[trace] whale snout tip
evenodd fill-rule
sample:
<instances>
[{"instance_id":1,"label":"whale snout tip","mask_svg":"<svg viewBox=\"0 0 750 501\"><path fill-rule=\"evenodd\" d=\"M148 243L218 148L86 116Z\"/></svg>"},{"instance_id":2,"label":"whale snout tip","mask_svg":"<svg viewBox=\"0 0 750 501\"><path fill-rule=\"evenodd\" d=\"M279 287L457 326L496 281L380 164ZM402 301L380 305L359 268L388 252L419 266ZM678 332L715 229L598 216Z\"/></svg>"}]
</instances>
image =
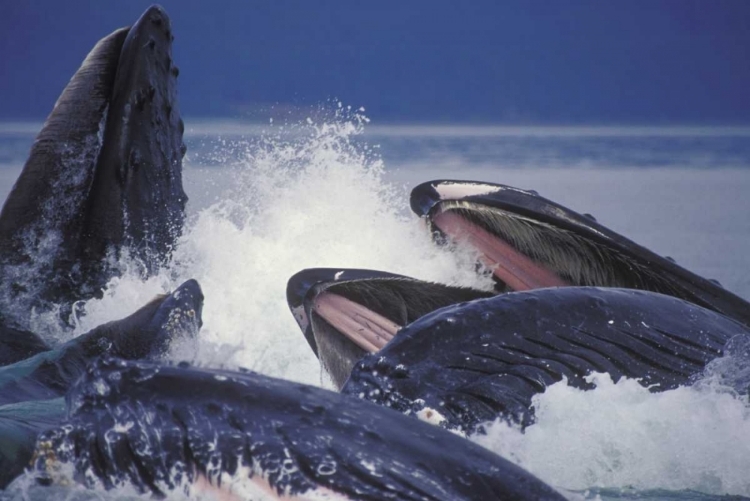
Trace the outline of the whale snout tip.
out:
<instances>
[{"instance_id":1,"label":"whale snout tip","mask_svg":"<svg viewBox=\"0 0 750 501\"><path fill-rule=\"evenodd\" d=\"M312 268L302 270L296 273L288 280L286 292L288 306L295 320L299 326L315 355L318 356L318 347L311 328L310 320L305 303L309 298L312 289L319 285L336 281L343 278L344 270L333 268Z\"/></svg>"},{"instance_id":2,"label":"whale snout tip","mask_svg":"<svg viewBox=\"0 0 750 501\"><path fill-rule=\"evenodd\" d=\"M412 189L410 196L410 207L415 214L421 217L427 216L432 208L439 202L441 198L439 193L436 189L434 180L429 182L422 183Z\"/></svg>"},{"instance_id":3,"label":"whale snout tip","mask_svg":"<svg viewBox=\"0 0 750 501\"><path fill-rule=\"evenodd\" d=\"M165 23L169 23L169 17L166 12L166 11L161 5L157 4L151 4L142 15L140 19L144 19L149 21L152 24L158 27L164 25Z\"/></svg>"},{"instance_id":4,"label":"whale snout tip","mask_svg":"<svg viewBox=\"0 0 750 501\"><path fill-rule=\"evenodd\" d=\"M152 33L161 31L169 43L173 40L173 36L171 28L171 22L169 16L164 8L157 4L153 4L145 10L133 26L133 30Z\"/></svg>"},{"instance_id":5,"label":"whale snout tip","mask_svg":"<svg viewBox=\"0 0 750 501\"><path fill-rule=\"evenodd\" d=\"M328 268L311 268L302 270L296 273L288 280L286 293L288 305L292 308L302 306L309 291L317 284L335 281L341 277L343 270Z\"/></svg>"},{"instance_id":6,"label":"whale snout tip","mask_svg":"<svg viewBox=\"0 0 750 501\"><path fill-rule=\"evenodd\" d=\"M189 279L183 283L173 291L172 295L178 297L183 297L187 294L195 305L201 306L204 301L204 295L201 287L198 281L194 279Z\"/></svg>"}]
</instances>

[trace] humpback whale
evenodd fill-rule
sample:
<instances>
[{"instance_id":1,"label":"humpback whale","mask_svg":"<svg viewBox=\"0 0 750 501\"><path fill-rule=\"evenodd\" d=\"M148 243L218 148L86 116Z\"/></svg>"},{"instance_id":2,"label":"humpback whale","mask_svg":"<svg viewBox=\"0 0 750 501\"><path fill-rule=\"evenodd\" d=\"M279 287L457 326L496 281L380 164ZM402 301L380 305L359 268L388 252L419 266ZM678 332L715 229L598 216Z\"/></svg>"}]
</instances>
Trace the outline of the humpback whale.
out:
<instances>
[{"instance_id":1,"label":"humpback whale","mask_svg":"<svg viewBox=\"0 0 750 501\"><path fill-rule=\"evenodd\" d=\"M203 295L199 284L194 280L189 280L165 296L158 296L126 318L101 325L84 334L78 336L54 349L43 351L25 360L0 368L0 405L21 401L48 399L63 395L67 389L81 374L88 363L98 357L108 355L134 360L163 357L173 344L185 338L195 338L202 324Z\"/></svg>"},{"instance_id":2,"label":"humpback whale","mask_svg":"<svg viewBox=\"0 0 750 501\"><path fill-rule=\"evenodd\" d=\"M466 181L440 180L420 184L411 191L410 202L412 210L426 221L438 235L454 240L465 241L477 249L484 264L492 270L500 291L516 291L555 286L596 286L640 289L674 296L734 318L750 326L750 304L712 281L703 278L654 253L599 224L590 216L580 214L544 198L533 192L497 184Z\"/></svg>"},{"instance_id":3,"label":"humpback whale","mask_svg":"<svg viewBox=\"0 0 750 501\"><path fill-rule=\"evenodd\" d=\"M244 499L299 499L562 500L560 494L517 466L475 444L443 429L416 421L385 408L338 393L256 374L107 359L94 363L66 398L70 418L62 425L41 434L36 444L32 472L45 484L76 481L92 487L114 488L131 485L139 492L161 496L175 490L189 493L217 489Z\"/></svg>"},{"instance_id":4,"label":"humpback whale","mask_svg":"<svg viewBox=\"0 0 750 501\"><path fill-rule=\"evenodd\" d=\"M484 422L501 418L528 426L533 420L531 397L564 378L573 386L586 389L592 387L585 377L594 372L607 372L615 380L624 377L636 379L652 391L664 391L689 383L737 337L750 335L750 330L743 324L710 310L671 296L640 290L590 287L560 287L509 293L443 308L427 315L405 327L381 349L370 353L357 363L341 391L409 414L435 410L445 426L471 432Z\"/></svg>"},{"instance_id":5,"label":"humpback whale","mask_svg":"<svg viewBox=\"0 0 750 501\"><path fill-rule=\"evenodd\" d=\"M413 278L381 271L354 269L317 268L300 271L290 278L287 285L287 301L293 316L302 330L308 343L337 388L341 388L350 374L355 363L368 353L382 348L400 328L437 309L454 304L495 295L490 292L421 281Z\"/></svg>"},{"instance_id":6,"label":"humpback whale","mask_svg":"<svg viewBox=\"0 0 750 501\"><path fill-rule=\"evenodd\" d=\"M0 300L2 320L8 327L24 329L24 320L32 306L70 305L75 301L96 296L117 270L112 260L126 251L143 266L145 275L153 272L166 261L181 231L187 197L182 188L181 169L185 147L182 140L183 126L178 107L176 79L178 71L171 58L172 35L169 18L159 6L153 6L146 11L132 27L119 29L99 41L85 59L60 96L33 144L28 160L0 211Z\"/></svg>"},{"instance_id":7,"label":"humpback whale","mask_svg":"<svg viewBox=\"0 0 750 501\"><path fill-rule=\"evenodd\" d=\"M200 327L202 295L196 281L188 282L121 321L107 324L54 349L25 327L22 316L31 307L72 303L96 295L117 270L113 260L129 252L149 275L166 262L183 225L186 198L181 186L182 128L177 107L170 21L159 7L151 7L131 29L118 30L95 46L60 98L32 150L29 161L0 214L0 450L0 486L5 486L29 464L39 485L76 483L113 490L123 486L154 495L216 489L244 496L377 499L562 499L556 492L516 466L444 430L411 420L385 407L412 413L435 409L448 427L471 431L484 420L500 416L527 424L533 419L529 396L563 377L584 388L593 370L640 378L655 391L681 384L723 350L725 340L746 327L697 306L648 292L567 288L513 293L502 299L516 303L494 312L492 293L425 283L397 275L363 270L319 270L294 276L287 289L288 302L311 347L343 390L341 394L247 373L155 364L174 343L192 339ZM433 224L448 236L484 242L486 234L503 227L505 245L480 247L488 265L511 268L497 273L501 289L520 290L548 286L598 283L663 291L729 314L743 306L651 258L603 232L613 245L553 225L504 226L504 219L441 216L455 209L446 205L433 215ZM538 232L550 231L563 245L529 251ZM537 330L521 328L522 312L537 322ZM539 320L547 310L561 331Z\"/></svg>"},{"instance_id":8,"label":"humpback whale","mask_svg":"<svg viewBox=\"0 0 750 501\"><path fill-rule=\"evenodd\" d=\"M591 372L607 372L616 380L623 376L636 378L656 392L692 382L690 377L701 372L709 362L722 355L735 337L750 333L745 325L712 311L673 297L645 291L610 288L574 287L540 289L497 295L484 291L440 285L378 271L338 269L310 269L299 272L290 279L287 290L288 304L311 346L339 390L410 414L432 409L446 426L472 432L480 423L500 417L526 425L532 421L531 397L564 377L575 387L591 388L585 379Z\"/></svg>"},{"instance_id":9,"label":"humpback whale","mask_svg":"<svg viewBox=\"0 0 750 501\"><path fill-rule=\"evenodd\" d=\"M159 296L126 318L104 324L53 349L43 351L25 360L0 368L0 488L4 488L28 464L32 454L34 441L38 433L60 423L65 416L65 407L62 398L70 388L84 373L88 364L103 356L114 356L131 360L158 360L177 344L189 342L195 338L202 324L203 295L197 281L189 280L167 295Z\"/></svg>"}]
</instances>

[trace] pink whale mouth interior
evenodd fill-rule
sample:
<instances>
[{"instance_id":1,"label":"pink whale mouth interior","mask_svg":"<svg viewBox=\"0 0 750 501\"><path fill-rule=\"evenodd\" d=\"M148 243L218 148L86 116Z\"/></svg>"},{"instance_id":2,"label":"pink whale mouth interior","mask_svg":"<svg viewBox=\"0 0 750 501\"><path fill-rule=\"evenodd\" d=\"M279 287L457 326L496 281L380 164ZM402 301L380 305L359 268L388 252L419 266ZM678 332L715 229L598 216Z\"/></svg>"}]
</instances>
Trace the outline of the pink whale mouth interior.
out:
<instances>
[{"instance_id":1,"label":"pink whale mouth interior","mask_svg":"<svg viewBox=\"0 0 750 501\"><path fill-rule=\"evenodd\" d=\"M375 353L384 347L395 335L402 326L373 311L362 305L332 292L323 292L317 295L312 306L315 312L333 327L362 349L369 353Z\"/></svg>"},{"instance_id":2,"label":"pink whale mouth interior","mask_svg":"<svg viewBox=\"0 0 750 501\"><path fill-rule=\"evenodd\" d=\"M457 241L465 241L480 252L484 265L491 269L494 275L515 291L521 291L546 287L562 287L571 285L551 271L539 265L527 256L519 252L508 244L483 228L463 218L454 212L446 211L438 214L431 220L445 234Z\"/></svg>"},{"instance_id":3,"label":"pink whale mouth interior","mask_svg":"<svg viewBox=\"0 0 750 501\"><path fill-rule=\"evenodd\" d=\"M545 265L528 256L498 236L452 210L443 210L432 217L432 223L452 240L465 242L479 251L481 260L485 266L493 270L493 274L509 288L518 291L549 287L569 286L573 284ZM323 291L316 295L311 305L313 311L331 326L364 351L370 353L376 353L392 340L397 333L403 326L357 302L330 291Z\"/></svg>"},{"instance_id":4,"label":"pink whale mouth interior","mask_svg":"<svg viewBox=\"0 0 750 501\"><path fill-rule=\"evenodd\" d=\"M479 251L481 260L484 265L493 270L493 274L514 291L521 291L546 287L567 286L572 285L561 278L554 272L540 265L530 258L523 254L501 239L479 226L451 211L443 211L434 216L432 221L441 231L456 241L467 243Z\"/></svg>"}]
</instances>

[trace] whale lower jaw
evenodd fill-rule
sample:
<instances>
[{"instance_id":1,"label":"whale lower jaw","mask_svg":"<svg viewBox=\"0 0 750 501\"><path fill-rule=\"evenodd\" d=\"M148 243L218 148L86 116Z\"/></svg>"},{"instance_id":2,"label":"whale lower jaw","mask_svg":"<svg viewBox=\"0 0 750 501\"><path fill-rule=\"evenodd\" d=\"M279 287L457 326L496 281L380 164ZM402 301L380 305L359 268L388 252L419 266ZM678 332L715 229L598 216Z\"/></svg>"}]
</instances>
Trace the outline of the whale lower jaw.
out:
<instances>
[{"instance_id":1,"label":"whale lower jaw","mask_svg":"<svg viewBox=\"0 0 750 501\"><path fill-rule=\"evenodd\" d=\"M342 388L356 362L367 354L377 352L393 339L402 327L431 312L448 305L493 296L492 292L433 283L373 270L330 269L319 268L300 271L289 280L287 295L290 309L313 350L336 387Z\"/></svg>"}]
</instances>

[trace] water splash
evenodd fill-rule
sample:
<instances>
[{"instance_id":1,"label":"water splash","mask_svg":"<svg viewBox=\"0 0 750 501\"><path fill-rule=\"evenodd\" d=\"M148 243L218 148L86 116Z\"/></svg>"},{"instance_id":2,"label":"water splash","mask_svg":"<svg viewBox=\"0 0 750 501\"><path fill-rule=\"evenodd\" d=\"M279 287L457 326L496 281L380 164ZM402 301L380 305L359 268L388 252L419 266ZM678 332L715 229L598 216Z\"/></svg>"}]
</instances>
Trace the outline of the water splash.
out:
<instances>
[{"instance_id":1,"label":"water splash","mask_svg":"<svg viewBox=\"0 0 750 501\"><path fill-rule=\"evenodd\" d=\"M110 282L103 298L84 304L85 315L78 319L78 333L124 315L146 301L191 277L200 281L206 298L203 313L202 345L195 362L213 366L244 367L275 376L320 385L319 365L287 308L285 290L287 278L306 267L347 267L380 269L444 283L490 287L490 280L475 275L474 256L436 248L419 222L405 211L407 194L383 180L383 163L359 138L365 118L351 113L330 122L279 127L257 141L228 144L226 151L235 153L226 159L226 167L185 173L211 177L229 175L233 182L217 202L199 211L192 219L176 251L170 268L144 283L134 271Z\"/></svg>"},{"instance_id":2,"label":"water splash","mask_svg":"<svg viewBox=\"0 0 750 501\"><path fill-rule=\"evenodd\" d=\"M487 435L474 435L473 440L515 462L555 486L573 490L582 490L594 487L609 489L627 488L639 491L652 489L693 490L711 494L750 495L750 482L746 468L750 463L750 408L746 399L708 385L680 388L660 393L652 393L634 380L623 378L615 384L608 374L594 374L587 378L597 386L595 390L585 391L569 386L565 380L555 384L533 399L537 422L523 431L502 421L488 425Z\"/></svg>"},{"instance_id":3,"label":"water splash","mask_svg":"<svg viewBox=\"0 0 750 501\"><path fill-rule=\"evenodd\" d=\"M339 115L323 123L274 126L258 140L218 142L210 160L193 153L192 160L210 167L185 169L186 182L206 191L205 202L192 207L193 214L170 267L145 282L140 277L138 265L123 257L120 264L127 272L109 283L102 298L81 305L74 335L127 315L158 294L168 291L189 278L199 279L205 294L203 339L193 361L206 366L247 367L267 374L322 385L320 368L286 306L285 289L287 279L302 268L327 266L375 268L446 283L487 287L490 281L475 274L473 256L436 248L418 221L407 213L407 192L385 181L383 160L360 138L364 122L355 115ZM634 499L646 489L695 490L712 493L750 494L746 473L750 460L750 414L747 404L725 379L711 380L718 374L730 374L714 364L697 385L653 395L633 380L612 381L606 376L593 376L597 389L585 393L560 382L535 399L537 422L523 432L500 422L490 426L487 435L472 438L516 462L557 487L580 490L592 487L635 489Z\"/></svg>"},{"instance_id":4,"label":"water splash","mask_svg":"<svg viewBox=\"0 0 750 501\"><path fill-rule=\"evenodd\" d=\"M703 387L719 391L726 391L741 397L747 397L750 392L750 336L746 334L740 334L730 339L724 348L723 356L709 362L695 384L699 387Z\"/></svg>"}]
</instances>

